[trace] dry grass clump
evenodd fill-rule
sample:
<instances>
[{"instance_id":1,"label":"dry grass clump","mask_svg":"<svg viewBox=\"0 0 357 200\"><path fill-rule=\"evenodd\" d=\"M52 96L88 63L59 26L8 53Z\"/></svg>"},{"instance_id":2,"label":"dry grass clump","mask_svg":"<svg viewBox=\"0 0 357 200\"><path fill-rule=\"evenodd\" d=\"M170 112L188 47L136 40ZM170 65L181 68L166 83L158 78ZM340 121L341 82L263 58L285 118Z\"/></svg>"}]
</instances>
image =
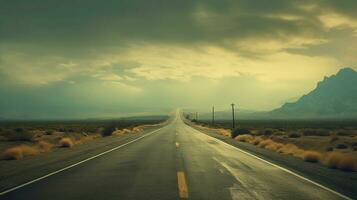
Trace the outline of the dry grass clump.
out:
<instances>
[{"instance_id":1,"label":"dry grass clump","mask_svg":"<svg viewBox=\"0 0 357 200\"><path fill-rule=\"evenodd\" d=\"M319 152L315 151L304 151L303 156L303 160L307 162L311 162L315 163L319 162L322 156L323 155Z\"/></svg>"},{"instance_id":2,"label":"dry grass clump","mask_svg":"<svg viewBox=\"0 0 357 200\"><path fill-rule=\"evenodd\" d=\"M287 143L289 144L285 144L282 148L280 148L278 152L281 153L291 155L298 157L300 157L301 158L304 152L305 151L301 149L295 145L290 143Z\"/></svg>"},{"instance_id":3,"label":"dry grass clump","mask_svg":"<svg viewBox=\"0 0 357 200\"><path fill-rule=\"evenodd\" d=\"M227 129L216 129L216 130L219 135L228 136L226 137L231 137L231 131Z\"/></svg>"},{"instance_id":4,"label":"dry grass clump","mask_svg":"<svg viewBox=\"0 0 357 200\"><path fill-rule=\"evenodd\" d=\"M90 134L92 135L82 136L76 139L75 143L77 144L81 144L98 138L101 136L98 134Z\"/></svg>"},{"instance_id":5,"label":"dry grass clump","mask_svg":"<svg viewBox=\"0 0 357 200\"><path fill-rule=\"evenodd\" d=\"M340 169L346 171L352 171L356 170L357 162L356 158L352 157L351 155L345 154L338 152L334 152L329 154L328 154L324 162L325 164L331 168Z\"/></svg>"},{"instance_id":6,"label":"dry grass clump","mask_svg":"<svg viewBox=\"0 0 357 200\"><path fill-rule=\"evenodd\" d=\"M143 131L143 129L139 127L134 127L131 132L134 133L139 133Z\"/></svg>"},{"instance_id":7,"label":"dry grass clump","mask_svg":"<svg viewBox=\"0 0 357 200\"><path fill-rule=\"evenodd\" d=\"M235 140L241 142L247 142L249 143L254 140L254 137L252 135L246 134L242 134L244 135L240 135L236 137L235 136Z\"/></svg>"},{"instance_id":8,"label":"dry grass clump","mask_svg":"<svg viewBox=\"0 0 357 200\"><path fill-rule=\"evenodd\" d=\"M280 149L284 147L284 144L277 142L274 141L270 139L262 140L261 138L260 142L259 140L260 139L257 139L252 141L252 144L257 143L259 144L257 144L257 145L262 148L268 149L269 150L278 152ZM259 143L256 141L258 140L259 142Z\"/></svg>"},{"instance_id":9,"label":"dry grass clump","mask_svg":"<svg viewBox=\"0 0 357 200\"><path fill-rule=\"evenodd\" d=\"M275 142L272 142L265 146L265 150L266 149L277 152L284 146L284 144Z\"/></svg>"},{"instance_id":10,"label":"dry grass clump","mask_svg":"<svg viewBox=\"0 0 357 200\"><path fill-rule=\"evenodd\" d=\"M266 139L266 140L261 141L258 146L262 148L265 148L267 146L273 144L271 143L276 143L274 141L270 139Z\"/></svg>"},{"instance_id":11,"label":"dry grass clump","mask_svg":"<svg viewBox=\"0 0 357 200\"><path fill-rule=\"evenodd\" d=\"M73 146L74 144L73 140L72 139L67 137L68 138L62 138L59 143L60 143L60 147L68 147L66 148L70 147L69 148Z\"/></svg>"},{"instance_id":12,"label":"dry grass clump","mask_svg":"<svg viewBox=\"0 0 357 200\"><path fill-rule=\"evenodd\" d=\"M234 129L231 133L231 137L234 138L235 138L240 135L247 135L251 133L252 132L248 129L242 128L238 128Z\"/></svg>"},{"instance_id":13,"label":"dry grass clump","mask_svg":"<svg viewBox=\"0 0 357 200\"><path fill-rule=\"evenodd\" d=\"M39 141L37 145L40 151L43 152L49 152L54 146L54 145L48 142L44 141Z\"/></svg>"},{"instance_id":14,"label":"dry grass clump","mask_svg":"<svg viewBox=\"0 0 357 200\"><path fill-rule=\"evenodd\" d=\"M249 134L243 134L245 135L240 135L235 138L236 141L250 143L259 147L264 148L268 150L280 153L294 156L303 160L306 162L318 163L319 162L330 167L346 171L355 171L357 168L357 158L355 158L350 154L338 152L326 153L322 153L317 151L309 150L305 150L298 147L297 145L290 143L285 144L280 142L275 141L272 139L264 139L260 136L253 136Z\"/></svg>"},{"instance_id":15,"label":"dry grass clump","mask_svg":"<svg viewBox=\"0 0 357 200\"><path fill-rule=\"evenodd\" d=\"M264 140L260 137L256 137L250 142L254 145L258 145Z\"/></svg>"},{"instance_id":16,"label":"dry grass clump","mask_svg":"<svg viewBox=\"0 0 357 200\"><path fill-rule=\"evenodd\" d=\"M2 155L2 158L6 160L17 160L21 159L25 156L34 155L38 154L39 152L36 148L26 145L18 145L20 146L15 146L5 150Z\"/></svg>"}]
</instances>

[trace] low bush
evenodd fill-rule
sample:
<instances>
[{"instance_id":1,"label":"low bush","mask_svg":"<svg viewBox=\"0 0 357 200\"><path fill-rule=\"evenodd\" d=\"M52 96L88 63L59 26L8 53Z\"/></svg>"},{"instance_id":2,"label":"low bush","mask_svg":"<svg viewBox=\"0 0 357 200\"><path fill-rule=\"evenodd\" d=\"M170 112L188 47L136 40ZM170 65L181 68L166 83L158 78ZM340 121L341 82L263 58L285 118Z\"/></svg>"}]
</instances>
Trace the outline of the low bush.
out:
<instances>
[{"instance_id":1,"label":"low bush","mask_svg":"<svg viewBox=\"0 0 357 200\"><path fill-rule=\"evenodd\" d=\"M116 129L116 127L114 126L108 126L106 127L102 130L101 135L104 137L111 136Z\"/></svg>"},{"instance_id":2,"label":"low bush","mask_svg":"<svg viewBox=\"0 0 357 200\"><path fill-rule=\"evenodd\" d=\"M39 141L41 142L38 142L37 146L38 146L41 152L46 152L50 151L53 147L54 145L48 142L44 141Z\"/></svg>"},{"instance_id":3,"label":"low bush","mask_svg":"<svg viewBox=\"0 0 357 200\"><path fill-rule=\"evenodd\" d=\"M263 139L260 137L256 137L253 139L254 140L250 142L254 145L259 145L261 141L262 143Z\"/></svg>"},{"instance_id":4,"label":"low bush","mask_svg":"<svg viewBox=\"0 0 357 200\"><path fill-rule=\"evenodd\" d=\"M268 140L264 140L260 142L258 146L262 148L264 148L269 145L273 143L274 143L274 141L270 139L266 139Z\"/></svg>"},{"instance_id":5,"label":"low bush","mask_svg":"<svg viewBox=\"0 0 357 200\"><path fill-rule=\"evenodd\" d=\"M62 138L59 143L60 143L60 147L72 147L74 144L73 140L70 138Z\"/></svg>"},{"instance_id":6,"label":"low bush","mask_svg":"<svg viewBox=\"0 0 357 200\"><path fill-rule=\"evenodd\" d=\"M5 150L2 155L2 159L9 160L17 160L21 159L25 156L31 155L35 155L39 153L39 152L36 148L26 145L21 145L13 147Z\"/></svg>"},{"instance_id":7,"label":"low bush","mask_svg":"<svg viewBox=\"0 0 357 200\"><path fill-rule=\"evenodd\" d=\"M278 152L281 153L291 155L298 157L300 157L301 158L304 151L298 147L294 144L288 143L289 144L285 144L281 149L280 148Z\"/></svg>"},{"instance_id":8,"label":"low bush","mask_svg":"<svg viewBox=\"0 0 357 200\"><path fill-rule=\"evenodd\" d=\"M356 170L356 163L357 165L356 158L355 158L350 155L345 154L338 152L335 152L328 154L327 159L326 157L325 163L328 167L332 168L339 169L346 171L352 171Z\"/></svg>"},{"instance_id":9,"label":"low bush","mask_svg":"<svg viewBox=\"0 0 357 200\"><path fill-rule=\"evenodd\" d=\"M284 144L275 142L272 142L266 145L265 146L264 148L269 150L277 152L283 147L284 147Z\"/></svg>"},{"instance_id":10,"label":"low bush","mask_svg":"<svg viewBox=\"0 0 357 200\"><path fill-rule=\"evenodd\" d=\"M235 141L236 140L240 142L249 142L249 144L252 140L253 142L254 137L250 135L246 134L242 135L237 135L239 136L235 137Z\"/></svg>"},{"instance_id":11,"label":"low bush","mask_svg":"<svg viewBox=\"0 0 357 200\"><path fill-rule=\"evenodd\" d=\"M240 135L250 134L251 133L250 130L242 128L237 128L233 130L231 134L231 137L234 138L235 138Z\"/></svg>"},{"instance_id":12,"label":"low bush","mask_svg":"<svg viewBox=\"0 0 357 200\"><path fill-rule=\"evenodd\" d=\"M320 161L318 160L320 160L322 156L321 153L320 153L316 151L305 151L303 154L303 160L307 162L313 162L315 163Z\"/></svg>"}]
</instances>

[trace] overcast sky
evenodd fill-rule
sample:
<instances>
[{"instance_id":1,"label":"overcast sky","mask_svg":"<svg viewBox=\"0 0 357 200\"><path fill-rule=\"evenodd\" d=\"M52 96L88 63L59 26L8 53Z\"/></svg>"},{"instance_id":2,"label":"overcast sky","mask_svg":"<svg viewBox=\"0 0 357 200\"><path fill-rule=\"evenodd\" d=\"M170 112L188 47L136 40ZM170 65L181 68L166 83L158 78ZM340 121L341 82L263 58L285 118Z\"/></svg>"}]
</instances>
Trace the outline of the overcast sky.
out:
<instances>
[{"instance_id":1,"label":"overcast sky","mask_svg":"<svg viewBox=\"0 0 357 200\"><path fill-rule=\"evenodd\" d=\"M222 109L234 102L244 109L267 110L278 107L288 100L297 98L313 89L318 81L344 67L351 67L357 70L357 0L351 0L268 0L68 0L1 0L0 12L0 116L5 117L58 118L78 118L112 116L122 116L128 114L146 113L178 107L209 109L213 104Z\"/></svg>"}]
</instances>

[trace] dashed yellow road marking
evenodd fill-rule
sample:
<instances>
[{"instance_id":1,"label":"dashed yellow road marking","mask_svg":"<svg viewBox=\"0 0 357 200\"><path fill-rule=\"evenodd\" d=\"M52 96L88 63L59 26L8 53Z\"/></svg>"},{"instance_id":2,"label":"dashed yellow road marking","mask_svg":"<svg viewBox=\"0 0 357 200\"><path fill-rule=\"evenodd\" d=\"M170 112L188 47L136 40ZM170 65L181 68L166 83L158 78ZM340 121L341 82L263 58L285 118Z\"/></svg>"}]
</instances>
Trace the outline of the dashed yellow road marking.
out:
<instances>
[{"instance_id":1,"label":"dashed yellow road marking","mask_svg":"<svg viewBox=\"0 0 357 200\"><path fill-rule=\"evenodd\" d=\"M180 145L177 141L176 143L176 148L179 148L180 146Z\"/></svg>"},{"instance_id":2,"label":"dashed yellow road marking","mask_svg":"<svg viewBox=\"0 0 357 200\"><path fill-rule=\"evenodd\" d=\"M180 198L187 199L188 197L188 190L187 186L184 172L180 171L178 171L177 174L178 182L178 186L179 194Z\"/></svg>"}]
</instances>

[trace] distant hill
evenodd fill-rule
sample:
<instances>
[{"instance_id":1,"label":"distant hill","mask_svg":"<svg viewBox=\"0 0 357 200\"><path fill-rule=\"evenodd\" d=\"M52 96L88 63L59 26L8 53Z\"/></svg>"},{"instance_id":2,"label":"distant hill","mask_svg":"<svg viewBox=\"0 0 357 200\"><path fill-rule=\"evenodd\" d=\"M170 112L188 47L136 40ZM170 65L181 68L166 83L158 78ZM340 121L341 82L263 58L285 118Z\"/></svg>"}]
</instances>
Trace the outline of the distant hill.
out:
<instances>
[{"instance_id":1,"label":"distant hill","mask_svg":"<svg viewBox=\"0 0 357 200\"><path fill-rule=\"evenodd\" d=\"M272 111L268 114L272 117L307 118L332 118L336 117L341 118L357 118L357 72L350 68L345 68L340 70L337 74L329 77L325 77L322 81L318 83L316 88L309 93L301 97L300 99L293 103L285 103L282 107Z\"/></svg>"},{"instance_id":2,"label":"distant hill","mask_svg":"<svg viewBox=\"0 0 357 200\"><path fill-rule=\"evenodd\" d=\"M317 84L317 87L309 93L299 98L294 102L285 103L282 107L276 109L268 112L257 112L240 110L236 111L236 117L239 119L247 119L251 120L258 119L323 119L357 119L357 72L350 68L345 68L340 70L337 74L325 78ZM232 115L230 110L225 111L220 111L215 114L217 120L222 120L231 119ZM202 113L199 119L207 120L211 120L211 113Z\"/></svg>"}]
</instances>

